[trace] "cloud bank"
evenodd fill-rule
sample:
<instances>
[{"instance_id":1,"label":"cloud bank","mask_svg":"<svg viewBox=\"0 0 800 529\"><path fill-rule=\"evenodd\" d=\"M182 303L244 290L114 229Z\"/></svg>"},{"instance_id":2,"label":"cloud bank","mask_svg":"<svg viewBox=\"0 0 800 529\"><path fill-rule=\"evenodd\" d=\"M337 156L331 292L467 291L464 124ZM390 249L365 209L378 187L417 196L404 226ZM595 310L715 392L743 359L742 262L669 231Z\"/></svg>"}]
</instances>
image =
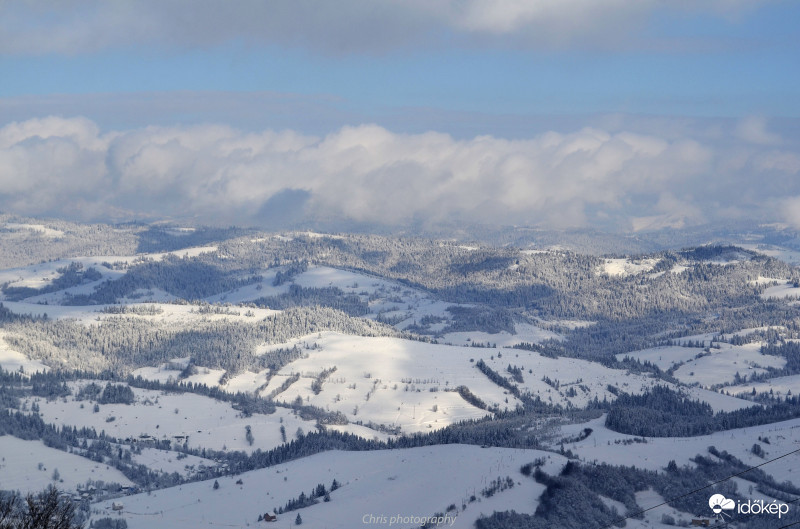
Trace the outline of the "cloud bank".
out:
<instances>
[{"instance_id":1,"label":"cloud bank","mask_svg":"<svg viewBox=\"0 0 800 529\"><path fill-rule=\"evenodd\" d=\"M569 133L546 132L527 139L511 140L485 135L459 141L444 133L398 134L376 125L346 126L320 138L290 131L245 132L223 125L140 128L105 132L87 118L50 117L10 123L0 128L0 210L33 216L47 215L90 220L145 218L195 218L203 222L280 224L280 220L343 218L366 223L390 224L460 222L571 227L595 225L629 231L737 219L782 220L800 226L796 205L800 203L800 160L796 143L775 135L765 121L750 117L729 133L717 137L631 132L586 128Z\"/></svg>"},{"instance_id":2,"label":"cloud bank","mask_svg":"<svg viewBox=\"0 0 800 529\"><path fill-rule=\"evenodd\" d=\"M297 46L333 53L373 53L444 40L493 42L535 49L632 45L629 39L640 33L650 19L664 14L713 16L728 19L763 4L769 0L635 0L441 0L434 2L427 0L341 0L334 2L303 0L247 0L236 3L236 8L214 0L144 0L32 2L14 0L0 3L0 54L80 53L95 52L112 47L173 45L178 48L208 47L231 41Z\"/></svg>"}]
</instances>

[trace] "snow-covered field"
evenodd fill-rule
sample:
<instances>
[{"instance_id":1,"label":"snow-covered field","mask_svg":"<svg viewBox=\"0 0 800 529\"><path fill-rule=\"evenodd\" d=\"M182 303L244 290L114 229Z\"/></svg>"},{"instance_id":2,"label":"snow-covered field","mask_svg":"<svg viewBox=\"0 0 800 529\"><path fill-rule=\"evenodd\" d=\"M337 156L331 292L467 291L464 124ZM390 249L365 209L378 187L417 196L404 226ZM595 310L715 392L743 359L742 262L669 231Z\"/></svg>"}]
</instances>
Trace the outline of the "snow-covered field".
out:
<instances>
[{"instance_id":1,"label":"snow-covered field","mask_svg":"<svg viewBox=\"0 0 800 529\"><path fill-rule=\"evenodd\" d=\"M103 430L109 435L122 439L148 435L160 440L165 439L174 440L175 436L189 435L188 443L189 447L235 450L251 452L257 449L268 450L283 443L280 427L284 426L288 440L293 439L299 428L305 432L315 430L315 422L302 420L291 411L280 407L271 415L254 414L247 418L227 404L211 398L189 393L177 394L134 388L136 403L132 405L120 404L102 404L98 413L93 412L93 402L68 399L49 401L35 397L27 402L29 408L35 400L40 407L40 413L46 422L96 428L97 433ZM251 425L254 442L251 446L244 437L246 425Z\"/></svg>"},{"instance_id":2,"label":"snow-covered field","mask_svg":"<svg viewBox=\"0 0 800 529\"><path fill-rule=\"evenodd\" d=\"M515 326L515 334L511 334L506 331L502 331L494 334L478 331L471 331L447 333L443 335L442 341L456 345L470 346L473 342L482 344L489 343L496 345L498 347L511 347L523 343L540 343L547 340L562 340L565 338L558 334L527 323L517 323Z\"/></svg>"},{"instance_id":3,"label":"snow-covered field","mask_svg":"<svg viewBox=\"0 0 800 529\"><path fill-rule=\"evenodd\" d=\"M550 474L559 472L566 460L563 456L540 451L456 445L444 445L389 451L353 452L332 451L234 477L218 478L220 487L215 491L210 480L123 498L123 516L131 529L155 528L188 529L258 526L257 517L278 507L321 484L328 488L335 478L342 486L330 494L331 502L322 502L299 511L278 515L277 527L292 527L299 512L305 527L319 528L389 527L391 517L429 517L439 512L452 517L441 527L470 528L481 514L488 515L497 510L515 509L519 512L533 513L544 487L520 473L520 466L545 457L544 470ZM498 492L488 499L480 493L497 477L514 479L514 487ZM111 501L97 504L104 517L111 514ZM396 528L418 528L420 524L410 522L390 525ZM451 504L456 510L446 511Z\"/></svg>"},{"instance_id":4,"label":"snow-covered field","mask_svg":"<svg viewBox=\"0 0 800 529\"><path fill-rule=\"evenodd\" d=\"M652 258L634 260L627 258L607 258L597 271L611 276L625 276L634 275L652 270L660 260Z\"/></svg>"},{"instance_id":5,"label":"snow-covered field","mask_svg":"<svg viewBox=\"0 0 800 529\"><path fill-rule=\"evenodd\" d=\"M78 485L84 485L87 480L118 483L123 486L134 485L121 472L104 464L98 463L85 458L45 446L41 441L28 441L6 435L0 437L0 490L19 490L24 493L37 492L52 484L62 490L75 491ZM59 480L53 480L55 471L58 471Z\"/></svg>"},{"instance_id":6,"label":"snow-covered field","mask_svg":"<svg viewBox=\"0 0 800 529\"><path fill-rule=\"evenodd\" d=\"M738 244L743 248L771 257L772 257L793 265L800 265L800 251L784 247L772 245L756 244Z\"/></svg>"},{"instance_id":7,"label":"snow-covered field","mask_svg":"<svg viewBox=\"0 0 800 529\"><path fill-rule=\"evenodd\" d=\"M745 393L750 394L755 389L756 393L771 392L777 397L785 397L789 395L796 395L800 394L800 375L790 375L792 376L777 377L761 382L753 382L725 387L725 391L733 395Z\"/></svg>"},{"instance_id":8,"label":"snow-covered field","mask_svg":"<svg viewBox=\"0 0 800 529\"><path fill-rule=\"evenodd\" d=\"M400 426L404 434L441 428L458 421L486 416L487 412L468 403L454 390L463 384L490 405L514 408L517 400L484 376L470 361L480 351L468 348L433 344L393 338L368 338L328 332L307 338L319 347L307 350L308 356L293 362L281 369L262 393L268 394L279 387L290 374L300 374L301 378L275 398L290 403L299 397L306 403L328 410L341 411L353 422L360 420L388 426ZM319 394L315 394L311 386L315 378L323 369L337 368L323 383Z\"/></svg>"},{"instance_id":9,"label":"snow-covered field","mask_svg":"<svg viewBox=\"0 0 800 529\"><path fill-rule=\"evenodd\" d=\"M56 229L50 228L42 224L18 223L4 223L2 227L3 229L11 231L28 231L47 238L58 238L64 236L64 232Z\"/></svg>"},{"instance_id":10,"label":"snow-covered field","mask_svg":"<svg viewBox=\"0 0 800 529\"><path fill-rule=\"evenodd\" d=\"M173 451L162 450L149 447L143 447L140 454L132 453L132 459L138 464L142 464L155 471L166 473L171 473L175 472L184 477L188 477L192 475L194 470L198 470L201 466L210 467L216 467L216 461L187 454L183 454L181 458L177 458L179 454Z\"/></svg>"},{"instance_id":11,"label":"snow-covered field","mask_svg":"<svg viewBox=\"0 0 800 529\"><path fill-rule=\"evenodd\" d=\"M655 347L616 355L618 361L628 357L644 362L648 361L664 371L682 363L675 371L675 377L687 384L699 384L705 388L716 384L733 383L737 373L741 376L764 373L767 367L781 368L786 364L786 360L780 357L760 354L764 342L759 341L741 345L734 345L722 342L715 342L715 346L707 352L703 348L680 345ZM682 344L690 342L703 342L707 346L719 335L705 334L681 338L674 340ZM743 336L766 328L745 329L733 334Z\"/></svg>"},{"instance_id":12,"label":"snow-covered field","mask_svg":"<svg viewBox=\"0 0 800 529\"><path fill-rule=\"evenodd\" d=\"M521 368L523 383L513 382L523 392L528 391L553 404L584 406L593 398L613 400L615 396L606 389L611 385L625 392L638 394L663 381L606 367L589 361L564 357L555 359L525 350L446 346L391 338L369 338L344 335L330 332L312 336L272 347L316 344L317 349L307 349L308 356L287 365L274 377L262 394L268 394L281 386L290 374L300 374L300 379L275 398L290 403L299 397L305 402L324 409L342 411L352 423L359 420L400 427L404 433L440 428L459 420L485 416L486 412L466 403L453 389L463 385L489 405L513 409L519 401L506 390L491 381L474 366L481 359L495 371L510 380L509 366ZM727 411L753 405L749 402L698 388L688 388L688 394L709 404L716 410ZM335 371L326 378L318 395L313 392L311 384L322 371L335 367Z\"/></svg>"},{"instance_id":13,"label":"snow-covered field","mask_svg":"<svg viewBox=\"0 0 800 529\"><path fill-rule=\"evenodd\" d=\"M761 299L780 298L795 298L800 297L800 288L793 286L789 281L783 281L782 283L775 286L768 287L761 295Z\"/></svg>"},{"instance_id":14,"label":"snow-covered field","mask_svg":"<svg viewBox=\"0 0 800 529\"><path fill-rule=\"evenodd\" d=\"M29 359L24 355L15 350L11 349L4 339L4 335L0 332L0 368L10 372L18 372L21 368L24 373L29 373L46 371L50 368L37 361Z\"/></svg>"},{"instance_id":15,"label":"snow-covered field","mask_svg":"<svg viewBox=\"0 0 800 529\"><path fill-rule=\"evenodd\" d=\"M701 358L691 359L675 370L674 376L686 384L699 383L703 388L718 384L734 382L737 372L741 376L752 374L760 374L766 372L766 367L783 368L787 362L784 358L775 356L761 354L760 350L763 343L756 342L738 346L721 342L719 349L713 348ZM703 352L702 348L696 351Z\"/></svg>"},{"instance_id":16,"label":"snow-covered field","mask_svg":"<svg viewBox=\"0 0 800 529\"><path fill-rule=\"evenodd\" d=\"M675 364L687 362L693 359L699 354L703 354L703 349L692 347L679 346L661 346L625 353L617 354L616 359L623 360L626 356L644 363L646 361L655 365L662 370L666 370L670 368Z\"/></svg>"},{"instance_id":17,"label":"snow-covered field","mask_svg":"<svg viewBox=\"0 0 800 529\"><path fill-rule=\"evenodd\" d=\"M688 460L698 454L707 454L708 446L715 446L721 450L725 450L749 465L760 465L768 459L800 449L800 419L764 425L718 432L708 435L684 438L648 438L646 443L629 442L634 436L614 432L605 427L605 415L587 423L562 426L563 438L573 437L586 427L592 428L591 436L581 441L564 445L578 454L582 460L602 462L617 465L635 466L639 468L656 470L665 468L671 459L679 465L693 464ZM759 467L779 482L790 481L796 484L800 483L800 458L793 456ZM770 444L760 444L767 455L763 458L752 454L752 448L760 437L768 437Z\"/></svg>"}]
</instances>

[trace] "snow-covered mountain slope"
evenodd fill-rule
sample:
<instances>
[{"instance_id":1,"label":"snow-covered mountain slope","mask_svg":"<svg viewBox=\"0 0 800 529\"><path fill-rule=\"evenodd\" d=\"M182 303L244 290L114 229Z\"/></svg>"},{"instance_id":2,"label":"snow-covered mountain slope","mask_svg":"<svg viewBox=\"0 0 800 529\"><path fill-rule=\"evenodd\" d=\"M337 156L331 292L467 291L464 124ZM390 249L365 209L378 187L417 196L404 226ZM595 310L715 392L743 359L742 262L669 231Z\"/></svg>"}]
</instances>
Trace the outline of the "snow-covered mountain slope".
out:
<instances>
[{"instance_id":1,"label":"snow-covered mountain slope","mask_svg":"<svg viewBox=\"0 0 800 529\"><path fill-rule=\"evenodd\" d=\"M446 445L390 451L352 452L332 451L234 477L218 478L219 489L212 488L213 480L200 482L146 494L134 495L115 501L124 503L122 514L131 529L150 528L166 528L175 529L259 526L258 516L279 507L322 484L329 490L334 478L342 487L330 493L330 501L278 515L277 528L293 525L298 512L306 527L342 529L365 526L388 526L392 517L408 518L408 521L394 521L393 527L412 528L422 524L411 522L442 513L450 517L443 527L470 528L479 515L512 508L533 514L544 487L520 473L521 466L543 457L545 471L557 474L567 459L549 452L456 445ZM514 486L487 496L481 494L497 478L505 481L510 476ZM97 505L100 515L113 515L110 501ZM371 515L375 520L386 516L386 522L369 522Z\"/></svg>"},{"instance_id":2,"label":"snow-covered mountain slope","mask_svg":"<svg viewBox=\"0 0 800 529\"><path fill-rule=\"evenodd\" d=\"M87 481L113 483L123 486L135 485L119 471L104 464L95 462L80 456L71 454L46 446L40 441L27 441L7 435L0 436L0 490L18 490L24 493L40 491L50 485L54 485L63 490L74 492L80 486L85 485Z\"/></svg>"}]
</instances>

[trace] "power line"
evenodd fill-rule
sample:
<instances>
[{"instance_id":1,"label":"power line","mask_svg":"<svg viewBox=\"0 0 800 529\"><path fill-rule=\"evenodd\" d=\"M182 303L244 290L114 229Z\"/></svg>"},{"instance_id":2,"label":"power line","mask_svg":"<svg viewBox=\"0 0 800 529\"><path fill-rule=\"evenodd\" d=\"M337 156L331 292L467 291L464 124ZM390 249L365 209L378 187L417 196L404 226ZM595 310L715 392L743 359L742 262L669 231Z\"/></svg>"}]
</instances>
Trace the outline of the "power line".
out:
<instances>
[{"instance_id":1,"label":"power line","mask_svg":"<svg viewBox=\"0 0 800 529\"><path fill-rule=\"evenodd\" d=\"M676 500L681 499L701 491L712 487L716 485L760 467L788 456L800 452L800 448L766 461L758 465L753 466L737 473L686 493L679 496L674 497L654 506L641 510L618 519L600 528L601 529L606 529L621 522L662 506L666 505L671 502Z\"/></svg>"}]
</instances>

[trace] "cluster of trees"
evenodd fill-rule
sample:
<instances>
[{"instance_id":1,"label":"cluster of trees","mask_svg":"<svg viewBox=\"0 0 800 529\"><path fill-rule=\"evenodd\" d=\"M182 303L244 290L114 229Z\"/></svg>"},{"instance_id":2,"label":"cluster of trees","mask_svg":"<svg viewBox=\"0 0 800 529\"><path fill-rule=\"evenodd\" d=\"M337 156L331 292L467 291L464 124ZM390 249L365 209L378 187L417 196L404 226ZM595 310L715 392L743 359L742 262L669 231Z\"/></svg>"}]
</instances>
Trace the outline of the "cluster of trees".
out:
<instances>
[{"instance_id":1,"label":"cluster of trees","mask_svg":"<svg viewBox=\"0 0 800 529\"><path fill-rule=\"evenodd\" d=\"M99 399L99 404L131 404L135 401L135 396L130 386L122 384L115 384L107 383Z\"/></svg>"},{"instance_id":2,"label":"cluster of trees","mask_svg":"<svg viewBox=\"0 0 800 529\"><path fill-rule=\"evenodd\" d=\"M654 437L683 437L704 435L720 431L772 423L800 417L800 397L790 397L765 407L755 406L729 412L720 412L714 413L710 405L696 400L692 400L665 386L656 386L641 395L620 394L610 406L606 419L606 426L615 431L637 436Z\"/></svg>"},{"instance_id":3,"label":"cluster of trees","mask_svg":"<svg viewBox=\"0 0 800 529\"><path fill-rule=\"evenodd\" d=\"M330 494L324 484L318 484L307 496L303 491L296 499L291 499L282 507L275 508L275 513L280 514L301 509L318 503L320 498L321 498L326 502L330 501ZM330 491L336 490L339 486L338 482L334 479L332 483Z\"/></svg>"},{"instance_id":4,"label":"cluster of trees","mask_svg":"<svg viewBox=\"0 0 800 529\"><path fill-rule=\"evenodd\" d=\"M104 517L91 521L89 525L89 529L127 529L128 525L126 520L122 518L116 518Z\"/></svg>"},{"instance_id":5,"label":"cluster of trees","mask_svg":"<svg viewBox=\"0 0 800 529\"><path fill-rule=\"evenodd\" d=\"M0 490L0 529L80 529L84 526L80 521L81 517L75 505L71 500L61 497L58 490L52 486L37 494L28 494L24 499L16 493L5 493Z\"/></svg>"},{"instance_id":6,"label":"cluster of trees","mask_svg":"<svg viewBox=\"0 0 800 529\"><path fill-rule=\"evenodd\" d=\"M505 491L506 489L513 488L515 484L513 478L509 476L505 478L498 477L490 482L486 487L481 490L481 495L486 498L490 498L496 493Z\"/></svg>"},{"instance_id":7,"label":"cluster of trees","mask_svg":"<svg viewBox=\"0 0 800 529\"><path fill-rule=\"evenodd\" d=\"M335 365L330 368L322 370L312 383L311 388L314 393L318 395L321 392L324 381L334 372L338 369Z\"/></svg>"},{"instance_id":8,"label":"cluster of trees","mask_svg":"<svg viewBox=\"0 0 800 529\"><path fill-rule=\"evenodd\" d=\"M482 331L494 334L504 331L515 335L515 318L510 310L503 308L496 308L485 306L473 307L453 305L446 309L451 315L451 323L441 331L442 334L451 332L474 331Z\"/></svg>"},{"instance_id":9,"label":"cluster of trees","mask_svg":"<svg viewBox=\"0 0 800 529\"><path fill-rule=\"evenodd\" d=\"M274 296L257 298L253 303L261 307L277 310L284 310L291 307L312 306L329 307L346 313L352 316L363 316L369 313L368 303L355 294L347 294L338 287L324 287L320 288L310 287L303 287L293 284L289 286L288 292Z\"/></svg>"}]
</instances>

